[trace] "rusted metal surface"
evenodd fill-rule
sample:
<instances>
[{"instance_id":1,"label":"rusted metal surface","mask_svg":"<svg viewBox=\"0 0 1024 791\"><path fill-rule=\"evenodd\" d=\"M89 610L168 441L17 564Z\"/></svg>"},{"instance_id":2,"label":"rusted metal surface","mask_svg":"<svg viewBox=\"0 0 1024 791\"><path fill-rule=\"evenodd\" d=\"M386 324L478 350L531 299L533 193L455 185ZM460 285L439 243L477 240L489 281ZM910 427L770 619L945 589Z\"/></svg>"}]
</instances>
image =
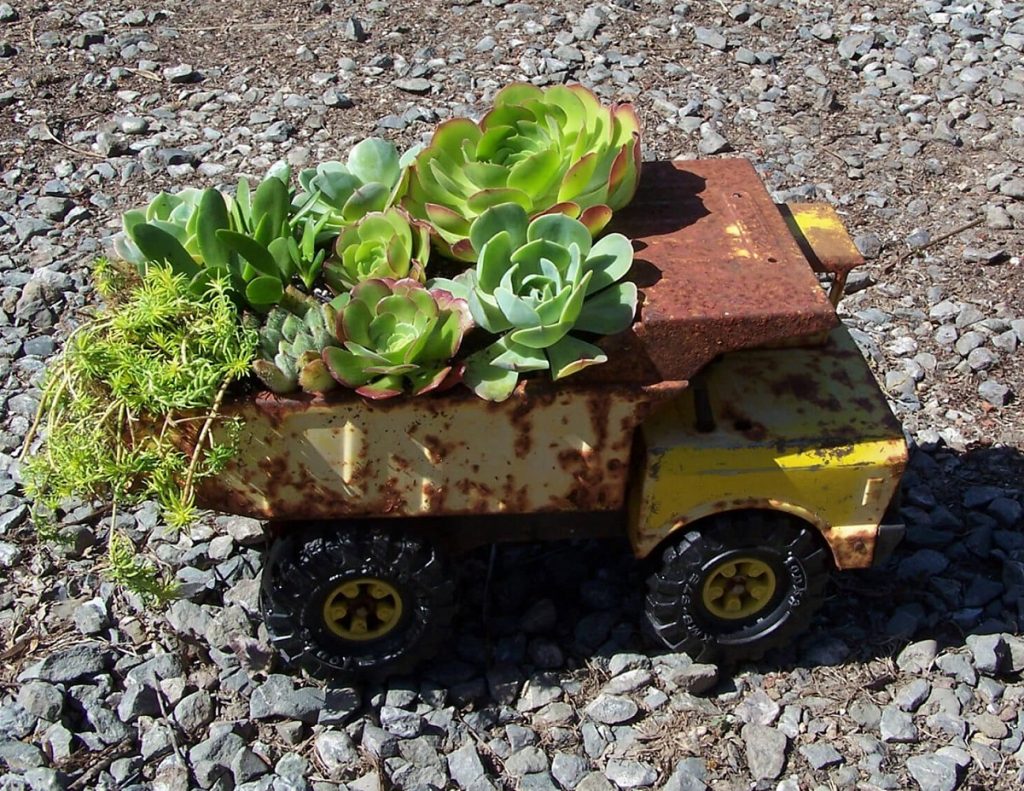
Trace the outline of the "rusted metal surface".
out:
<instances>
[{"instance_id":1,"label":"rusted metal surface","mask_svg":"<svg viewBox=\"0 0 1024 791\"><path fill-rule=\"evenodd\" d=\"M636 254L631 276L642 292L640 319L627 334L614 340L608 356L628 349L630 365L637 371L655 370L664 379L688 379L719 354L746 348L820 344L838 321L810 266L752 165L744 158L646 163L640 190L631 205L616 215L611 228L632 237Z\"/></svg>"},{"instance_id":2,"label":"rusted metal surface","mask_svg":"<svg viewBox=\"0 0 1024 791\"><path fill-rule=\"evenodd\" d=\"M637 555L645 556L676 530L716 513L751 508L781 509L817 526L831 547L837 568L859 568L871 565L877 528L895 491L908 457L901 427L892 414L868 366L844 327L833 331L822 348L743 351L728 356L706 369L683 396L660 409L640 429L644 442L644 457L636 459L638 486L631 503L630 539ZM705 390L711 422L703 431L698 428L698 411L693 394Z\"/></svg>"},{"instance_id":3,"label":"rusted metal surface","mask_svg":"<svg viewBox=\"0 0 1024 791\"><path fill-rule=\"evenodd\" d=\"M682 391L684 383L667 382L652 386L625 385L557 386L545 383L522 383L511 398L501 403L485 402L464 389L433 396L370 402L348 392L328 398L260 396L227 405L224 414L243 418L238 454L225 471L200 489L198 498L203 507L268 519L331 519L362 516L412 516L614 510L622 506L634 429L655 404Z\"/></svg>"}]
</instances>

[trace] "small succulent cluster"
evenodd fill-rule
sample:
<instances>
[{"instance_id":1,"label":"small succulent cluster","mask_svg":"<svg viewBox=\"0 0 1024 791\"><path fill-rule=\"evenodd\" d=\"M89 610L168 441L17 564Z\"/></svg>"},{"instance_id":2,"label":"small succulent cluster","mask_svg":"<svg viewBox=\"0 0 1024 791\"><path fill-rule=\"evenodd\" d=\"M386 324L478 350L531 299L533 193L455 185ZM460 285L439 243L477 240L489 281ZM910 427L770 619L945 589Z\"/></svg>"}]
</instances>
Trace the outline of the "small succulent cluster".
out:
<instances>
[{"instance_id":1,"label":"small succulent cluster","mask_svg":"<svg viewBox=\"0 0 1024 791\"><path fill-rule=\"evenodd\" d=\"M259 332L259 352L261 356L252 363L254 372L266 387L274 393L286 394L299 389L312 394L325 393L333 389L336 383L327 370L322 358L323 350L335 344L334 329L339 303L338 298L330 303L308 307L302 317L279 307L271 310Z\"/></svg>"},{"instance_id":2,"label":"small succulent cluster","mask_svg":"<svg viewBox=\"0 0 1024 791\"><path fill-rule=\"evenodd\" d=\"M145 208L127 212L114 250L141 270L158 263L187 278L191 292L201 295L214 283L231 294L240 308L259 316L261 344L252 371L271 392L323 394L341 385L371 399L428 393L464 381L480 398L507 399L522 374L545 370L556 380L606 359L595 339L627 329L636 310L637 290L623 279L633 262L630 242L617 233L595 240L616 210L628 203L639 184L639 123L630 105L605 106L583 86L538 87L517 83L500 91L481 120L455 119L439 125L428 145L400 154L391 142L367 138L353 147L344 162L331 160L300 172L293 188L289 167L277 165L253 190L243 178L232 196L213 188L160 194ZM437 264L448 277L431 279L431 248L449 263ZM474 332L464 359L456 358L469 331Z\"/></svg>"}]
</instances>

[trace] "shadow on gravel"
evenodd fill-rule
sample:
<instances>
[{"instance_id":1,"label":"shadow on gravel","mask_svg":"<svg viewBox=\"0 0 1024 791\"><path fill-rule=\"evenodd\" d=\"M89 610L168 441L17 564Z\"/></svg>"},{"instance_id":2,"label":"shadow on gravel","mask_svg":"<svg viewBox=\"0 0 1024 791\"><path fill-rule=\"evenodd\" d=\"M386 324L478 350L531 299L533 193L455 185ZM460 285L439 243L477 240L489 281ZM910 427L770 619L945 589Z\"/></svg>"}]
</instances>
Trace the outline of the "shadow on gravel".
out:
<instances>
[{"instance_id":1,"label":"shadow on gravel","mask_svg":"<svg viewBox=\"0 0 1024 791\"><path fill-rule=\"evenodd\" d=\"M894 657L909 643L934 638L940 648L964 646L968 634L1018 633L1024 606L1024 453L1014 448L980 448L963 453L947 449L915 449L904 480L901 509L908 533L889 561L879 568L833 574L827 600L808 632L790 646L771 652L751 667L761 672L836 665ZM462 560L463 596L451 647L429 667L426 674L449 685L454 697L502 696L493 679L531 671L572 671L624 652L658 653L639 638L646 567L634 561L624 540L505 545L498 548L488 584L490 549L480 549ZM482 670L491 679L490 690L479 688ZM724 674L737 669L723 661Z\"/></svg>"}]
</instances>

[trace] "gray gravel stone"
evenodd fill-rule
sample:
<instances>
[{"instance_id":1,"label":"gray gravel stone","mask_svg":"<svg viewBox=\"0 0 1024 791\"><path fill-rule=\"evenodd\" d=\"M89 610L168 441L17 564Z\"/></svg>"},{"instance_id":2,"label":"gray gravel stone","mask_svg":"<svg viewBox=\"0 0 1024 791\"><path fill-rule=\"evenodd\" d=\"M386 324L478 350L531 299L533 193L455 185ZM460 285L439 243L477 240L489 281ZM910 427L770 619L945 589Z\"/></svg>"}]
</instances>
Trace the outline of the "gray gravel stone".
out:
<instances>
[{"instance_id":1,"label":"gray gravel stone","mask_svg":"<svg viewBox=\"0 0 1024 791\"><path fill-rule=\"evenodd\" d=\"M735 708L734 713L738 718L744 722L762 725L771 725L778 719L781 709L779 705L761 689L755 689Z\"/></svg>"},{"instance_id":2,"label":"gray gravel stone","mask_svg":"<svg viewBox=\"0 0 1024 791\"><path fill-rule=\"evenodd\" d=\"M190 64L180 64L176 66L165 68L163 71L163 76L168 82L180 84L197 82L202 79L202 75Z\"/></svg>"},{"instance_id":3,"label":"gray gravel stone","mask_svg":"<svg viewBox=\"0 0 1024 791\"><path fill-rule=\"evenodd\" d=\"M755 780L774 780L780 776L786 763L786 751L788 739L782 732L772 727L749 723L742 726L741 735L744 742L747 764Z\"/></svg>"},{"instance_id":4,"label":"gray gravel stone","mask_svg":"<svg viewBox=\"0 0 1024 791\"><path fill-rule=\"evenodd\" d=\"M314 741L314 747L318 756L331 776L335 776L347 767L356 764L360 758L359 753L349 735L343 731L330 730L319 734Z\"/></svg>"},{"instance_id":5,"label":"gray gravel stone","mask_svg":"<svg viewBox=\"0 0 1024 791\"><path fill-rule=\"evenodd\" d=\"M17 701L26 711L41 719L52 722L56 721L60 716L63 709L64 695L56 686L40 681L34 681L24 684L18 692Z\"/></svg>"},{"instance_id":6,"label":"gray gravel stone","mask_svg":"<svg viewBox=\"0 0 1024 791\"><path fill-rule=\"evenodd\" d=\"M481 780L485 778L485 769L474 744L470 741L458 749L448 754L446 759L450 776L462 789L470 789Z\"/></svg>"},{"instance_id":7,"label":"gray gravel stone","mask_svg":"<svg viewBox=\"0 0 1024 791\"><path fill-rule=\"evenodd\" d=\"M585 712L589 718L598 722L610 725L619 724L627 722L635 717L638 711L638 705L630 699L615 695L601 694L586 707Z\"/></svg>"},{"instance_id":8,"label":"gray gravel stone","mask_svg":"<svg viewBox=\"0 0 1024 791\"><path fill-rule=\"evenodd\" d=\"M412 738L419 735L423 728L423 718L414 712L390 706L383 706L380 711L380 719L381 727L387 731L401 738Z\"/></svg>"},{"instance_id":9,"label":"gray gravel stone","mask_svg":"<svg viewBox=\"0 0 1024 791\"><path fill-rule=\"evenodd\" d=\"M204 729L212 722L215 714L213 698L208 691L199 690L186 696L174 707L173 716L178 725L187 733L198 733Z\"/></svg>"},{"instance_id":10,"label":"gray gravel stone","mask_svg":"<svg viewBox=\"0 0 1024 791\"><path fill-rule=\"evenodd\" d=\"M1003 406L1010 402L1011 391L1008 386L995 380L990 379L981 383L978 388L979 395L986 401L996 406Z\"/></svg>"},{"instance_id":11,"label":"gray gravel stone","mask_svg":"<svg viewBox=\"0 0 1024 791\"><path fill-rule=\"evenodd\" d=\"M582 757L564 752L556 752L553 757L551 765L551 774L564 789L574 789L588 772L590 763Z\"/></svg>"},{"instance_id":12,"label":"gray gravel stone","mask_svg":"<svg viewBox=\"0 0 1024 791\"><path fill-rule=\"evenodd\" d=\"M727 47L727 41L724 35L716 29L704 27L696 27L694 32L697 43L715 50L724 51Z\"/></svg>"},{"instance_id":13,"label":"gray gravel stone","mask_svg":"<svg viewBox=\"0 0 1024 791\"><path fill-rule=\"evenodd\" d=\"M274 673L251 694L249 710L252 719L265 719L275 717L285 717L309 723L315 723L324 704L324 690L315 688L295 688L290 677Z\"/></svg>"},{"instance_id":14,"label":"gray gravel stone","mask_svg":"<svg viewBox=\"0 0 1024 791\"><path fill-rule=\"evenodd\" d=\"M912 717L894 706L887 706L882 709L880 721L880 731L882 741L888 743L916 743L919 738L918 730L914 724Z\"/></svg>"},{"instance_id":15,"label":"gray gravel stone","mask_svg":"<svg viewBox=\"0 0 1024 791\"><path fill-rule=\"evenodd\" d=\"M958 786L957 768L955 763L947 757L935 754L910 756L906 762L907 769L923 791L952 791Z\"/></svg>"},{"instance_id":16,"label":"gray gravel stone","mask_svg":"<svg viewBox=\"0 0 1024 791\"><path fill-rule=\"evenodd\" d=\"M708 788L707 779L707 768L704 759L696 757L687 757L677 762L671 774L663 786L661 791L704 791Z\"/></svg>"},{"instance_id":17,"label":"gray gravel stone","mask_svg":"<svg viewBox=\"0 0 1024 791\"><path fill-rule=\"evenodd\" d=\"M897 666L902 670L909 673L926 673L932 666L938 651L938 643L934 640L928 639L907 645L898 655L896 661Z\"/></svg>"},{"instance_id":18,"label":"gray gravel stone","mask_svg":"<svg viewBox=\"0 0 1024 791\"><path fill-rule=\"evenodd\" d=\"M836 749L830 745L818 742L800 746L799 751L811 766L813 768L817 770L826 769L843 763L844 759L842 755Z\"/></svg>"},{"instance_id":19,"label":"gray gravel stone","mask_svg":"<svg viewBox=\"0 0 1024 791\"><path fill-rule=\"evenodd\" d=\"M527 746L509 756L503 763L505 770L515 777L521 777L528 774L547 771L549 765L547 755L537 746Z\"/></svg>"},{"instance_id":20,"label":"gray gravel stone","mask_svg":"<svg viewBox=\"0 0 1024 791\"><path fill-rule=\"evenodd\" d=\"M658 774L655 768L647 763L630 759L610 759L605 769L605 776L620 789L648 787L656 782Z\"/></svg>"},{"instance_id":21,"label":"gray gravel stone","mask_svg":"<svg viewBox=\"0 0 1024 791\"><path fill-rule=\"evenodd\" d=\"M102 672L113 663L113 655L111 650L97 643L84 643L54 652L41 661L22 672L18 677L19 681L40 680L56 683L67 683L94 676Z\"/></svg>"}]
</instances>

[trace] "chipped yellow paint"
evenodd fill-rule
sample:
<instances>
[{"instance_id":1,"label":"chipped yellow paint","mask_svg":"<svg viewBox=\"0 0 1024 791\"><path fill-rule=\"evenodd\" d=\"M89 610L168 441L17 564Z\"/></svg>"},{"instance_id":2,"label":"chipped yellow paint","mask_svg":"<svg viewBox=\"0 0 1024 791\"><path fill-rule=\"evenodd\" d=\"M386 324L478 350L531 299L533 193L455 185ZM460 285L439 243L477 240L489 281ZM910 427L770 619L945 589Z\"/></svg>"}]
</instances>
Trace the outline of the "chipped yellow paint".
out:
<instances>
[{"instance_id":1,"label":"chipped yellow paint","mask_svg":"<svg viewBox=\"0 0 1024 791\"><path fill-rule=\"evenodd\" d=\"M843 223L833 208L826 204L792 204L790 207L793 217L801 231L805 234L815 231L833 234L841 234L845 236L847 232Z\"/></svg>"},{"instance_id":2,"label":"chipped yellow paint","mask_svg":"<svg viewBox=\"0 0 1024 791\"><path fill-rule=\"evenodd\" d=\"M729 355L703 373L696 384L705 387L716 428L708 432L697 431L693 388L649 419L641 428L646 450L638 465L645 471L631 494L630 537L635 553L643 558L669 535L715 513L755 508L785 511L818 527L829 544L838 568L857 568L871 565L877 528L898 485L908 455L903 435L866 365L844 328L837 328L823 348L745 352Z\"/></svg>"}]
</instances>

